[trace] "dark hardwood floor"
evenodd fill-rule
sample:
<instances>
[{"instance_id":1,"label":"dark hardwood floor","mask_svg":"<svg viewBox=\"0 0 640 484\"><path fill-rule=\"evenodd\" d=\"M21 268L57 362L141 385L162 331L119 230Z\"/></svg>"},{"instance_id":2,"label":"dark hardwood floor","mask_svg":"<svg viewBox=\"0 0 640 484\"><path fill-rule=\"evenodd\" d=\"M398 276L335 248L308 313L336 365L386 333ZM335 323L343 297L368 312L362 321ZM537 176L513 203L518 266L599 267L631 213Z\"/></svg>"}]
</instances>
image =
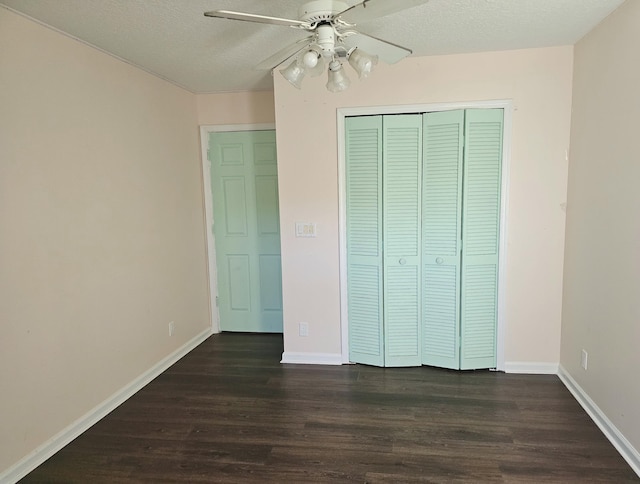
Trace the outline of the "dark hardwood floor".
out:
<instances>
[{"instance_id":1,"label":"dark hardwood floor","mask_svg":"<svg viewBox=\"0 0 640 484\"><path fill-rule=\"evenodd\" d=\"M213 336L117 409L22 480L26 483L209 482L301 483L310 482L402 483L421 482L444 483L452 482L611 483L640 482L638 478L556 376L524 376L485 371L459 372L430 368L383 369L358 365L335 367L279 364L283 343L280 335L223 334Z\"/></svg>"}]
</instances>

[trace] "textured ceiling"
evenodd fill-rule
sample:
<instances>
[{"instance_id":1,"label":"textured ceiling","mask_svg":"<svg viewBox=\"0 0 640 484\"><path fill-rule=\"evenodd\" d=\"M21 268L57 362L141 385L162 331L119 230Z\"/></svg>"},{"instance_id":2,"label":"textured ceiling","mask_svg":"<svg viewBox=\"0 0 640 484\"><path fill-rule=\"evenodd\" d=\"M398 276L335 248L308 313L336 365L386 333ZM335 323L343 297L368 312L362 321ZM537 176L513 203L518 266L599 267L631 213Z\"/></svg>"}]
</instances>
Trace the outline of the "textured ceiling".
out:
<instances>
[{"instance_id":1,"label":"textured ceiling","mask_svg":"<svg viewBox=\"0 0 640 484\"><path fill-rule=\"evenodd\" d=\"M263 90L272 88L271 72L254 70L254 66L286 45L306 36L306 32L286 27L203 17L203 11L222 9L241 11L281 17L296 18L298 7L305 2L300 0L123 0L0 0L0 4L84 41L191 91L199 93L246 90ZM575 43L625 0L431 0L426 4L357 26L359 30L409 48L418 56L566 45ZM351 6L359 0L346 0Z\"/></svg>"}]
</instances>

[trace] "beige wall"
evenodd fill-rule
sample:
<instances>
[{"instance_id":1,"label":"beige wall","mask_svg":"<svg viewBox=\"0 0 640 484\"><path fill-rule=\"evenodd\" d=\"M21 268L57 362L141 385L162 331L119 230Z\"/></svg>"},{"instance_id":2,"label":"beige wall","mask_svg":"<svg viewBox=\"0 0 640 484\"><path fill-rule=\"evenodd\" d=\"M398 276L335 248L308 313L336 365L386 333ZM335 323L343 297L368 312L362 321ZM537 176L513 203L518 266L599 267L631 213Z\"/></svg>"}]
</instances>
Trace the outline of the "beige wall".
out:
<instances>
[{"instance_id":1,"label":"beige wall","mask_svg":"<svg viewBox=\"0 0 640 484\"><path fill-rule=\"evenodd\" d=\"M275 123L274 100L273 91L260 91L258 92L240 92L197 95L198 125L256 124L269 123Z\"/></svg>"},{"instance_id":2,"label":"beige wall","mask_svg":"<svg viewBox=\"0 0 640 484\"><path fill-rule=\"evenodd\" d=\"M559 360L561 301L567 172L566 151L569 146L572 76L572 46L542 49L406 59L393 66L380 65L371 78L360 83L350 71L354 86L344 93L333 94L324 90L325 76L305 79L302 91L293 88L279 75L274 76L277 130L282 237L285 352L340 354L341 348L339 266L337 133L335 109L345 107L457 102L510 99L514 105L509 187L506 292L506 362L558 365ZM318 237L314 239L293 237L295 221L317 222ZM309 322L309 337L299 337L296 324L301 321Z\"/></svg>"},{"instance_id":3,"label":"beige wall","mask_svg":"<svg viewBox=\"0 0 640 484\"><path fill-rule=\"evenodd\" d=\"M640 114L640 65L638 61L638 47L640 43L640 2L630 0L578 43L575 49L575 68L569 185L561 361L563 367L633 445L640 452L640 389L638 373L640 366L640 231L638 220L640 209L640 166L637 143ZM588 370L584 371L580 366L581 349L588 351Z\"/></svg>"},{"instance_id":4,"label":"beige wall","mask_svg":"<svg viewBox=\"0 0 640 484\"><path fill-rule=\"evenodd\" d=\"M102 53L0 8L0 330L0 473L209 327L208 303L196 103L195 96ZM168 321L176 321L176 335L168 337Z\"/></svg>"}]
</instances>

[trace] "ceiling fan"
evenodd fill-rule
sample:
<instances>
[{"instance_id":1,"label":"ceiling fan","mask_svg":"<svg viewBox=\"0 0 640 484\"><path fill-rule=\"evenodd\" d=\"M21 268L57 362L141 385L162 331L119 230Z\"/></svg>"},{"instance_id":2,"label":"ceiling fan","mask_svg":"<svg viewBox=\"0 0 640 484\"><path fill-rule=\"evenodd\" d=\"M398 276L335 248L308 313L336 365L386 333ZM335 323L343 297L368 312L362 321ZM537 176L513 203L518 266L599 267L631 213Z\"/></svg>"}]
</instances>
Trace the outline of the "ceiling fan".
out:
<instances>
[{"instance_id":1,"label":"ceiling fan","mask_svg":"<svg viewBox=\"0 0 640 484\"><path fill-rule=\"evenodd\" d=\"M314 0L302 5L299 9L297 19L290 19L226 10L205 11L204 16L285 26L304 30L310 33L307 37L285 47L256 66L259 69L270 69L295 56L291 64L280 71L287 81L299 89L305 75L317 76L323 72L326 64L328 73L327 89L335 93L349 88L350 82L344 71L342 60L346 59L362 79L368 77L379 58L387 63L392 64L411 54L411 49L364 34L354 28L361 23L395 13L427 2L429 0L364 0L351 6L343 1L337 0Z\"/></svg>"}]
</instances>

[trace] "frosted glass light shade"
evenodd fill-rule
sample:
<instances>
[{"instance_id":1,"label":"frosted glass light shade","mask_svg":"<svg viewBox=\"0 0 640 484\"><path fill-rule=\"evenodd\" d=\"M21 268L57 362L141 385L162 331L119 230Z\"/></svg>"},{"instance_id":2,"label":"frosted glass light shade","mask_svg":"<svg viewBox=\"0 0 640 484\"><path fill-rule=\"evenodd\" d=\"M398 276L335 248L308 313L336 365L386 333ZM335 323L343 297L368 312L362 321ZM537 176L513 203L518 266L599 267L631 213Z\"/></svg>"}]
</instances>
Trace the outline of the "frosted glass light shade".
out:
<instances>
[{"instance_id":1,"label":"frosted glass light shade","mask_svg":"<svg viewBox=\"0 0 640 484\"><path fill-rule=\"evenodd\" d=\"M330 61L328 72L328 81L326 85L327 90L334 92L338 92L346 90L350 86L350 82L349 78L345 75L344 69L341 63L336 60Z\"/></svg>"},{"instance_id":2,"label":"frosted glass light shade","mask_svg":"<svg viewBox=\"0 0 640 484\"><path fill-rule=\"evenodd\" d=\"M305 75L305 69L302 63L295 59L289 66L284 69L281 69L280 72L286 80L298 89L301 89L301 84L303 79Z\"/></svg>"},{"instance_id":3,"label":"frosted glass light shade","mask_svg":"<svg viewBox=\"0 0 640 484\"><path fill-rule=\"evenodd\" d=\"M374 67L378 62L378 56L372 56L358 48L355 48L349 55L348 59L349 63L358 74L360 79L367 78L371 73Z\"/></svg>"}]
</instances>

